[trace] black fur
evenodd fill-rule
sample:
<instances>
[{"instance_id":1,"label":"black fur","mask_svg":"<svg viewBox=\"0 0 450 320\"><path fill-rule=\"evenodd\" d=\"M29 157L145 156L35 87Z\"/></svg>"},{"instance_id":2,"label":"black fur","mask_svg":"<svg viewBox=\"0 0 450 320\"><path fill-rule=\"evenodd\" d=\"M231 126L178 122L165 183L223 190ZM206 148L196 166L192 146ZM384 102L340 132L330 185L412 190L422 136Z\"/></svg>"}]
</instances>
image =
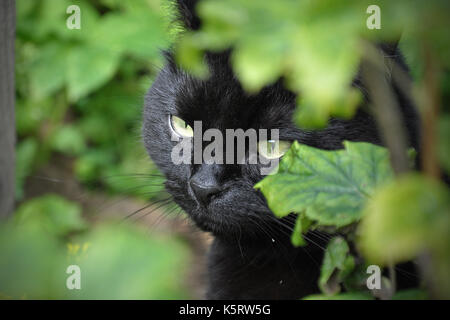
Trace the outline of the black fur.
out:
<instances>
[{"instance_id":1,"label":"black fur","mask_svg":"<svg viewBox=\"0 0 450 320\"><path fill-rule=\"evenodd\" d=\"M281 220L276 219L268 208L263 195L252 188L261 178L258 165L174 165L169 155L175 142L171 142L168 115L177 115L193 126L193 120L203 121L203 130L216 127L224 133L226 128L254 128L279 129L281 140L296 140L303 144L329 150L342 148L342 140L381 143L374 120L368 113L365 105L361 106L353 120L331 119L326 129L318 131L308 131L297 128L290 119L295 108L295 95L283 87L282 80L266 87L257 94L251 95L245 92L231 70L229 62L229 52L206 54L205 58L209 66L211 77L205 81L194 78L176 66L170 53L166 54L167 64L161 71L146 96L143 118L143 140L150 156L167 178L166 189L202 230L212 233L215 239L209 253L209 284L207 299L295 299L317 291L317 279L326 239L323 235L309 234L311 241L306 247L294 248L290 242L292 216ZM194 174L218 185L222 190L205 204L199 203L188 182ZM415 130L417 119L414 109L404 97L394 88L399 98L410 135L411 144L417 147L417 134ZM178 1L181 5L181 19L188 28L199 28L200 22L193 13L194 1ZM356 78L353 84L365 92L364 84ZM394 58L403 65L399 53L395 50Z\"/></svg>"}]
</instances>

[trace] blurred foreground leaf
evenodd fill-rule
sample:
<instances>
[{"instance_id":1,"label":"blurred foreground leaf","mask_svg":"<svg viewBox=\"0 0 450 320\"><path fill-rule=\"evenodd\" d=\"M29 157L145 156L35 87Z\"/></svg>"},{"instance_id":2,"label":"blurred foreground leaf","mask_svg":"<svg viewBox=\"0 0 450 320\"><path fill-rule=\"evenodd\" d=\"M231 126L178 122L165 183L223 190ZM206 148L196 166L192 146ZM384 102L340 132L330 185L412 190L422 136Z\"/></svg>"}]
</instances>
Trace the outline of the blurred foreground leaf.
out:
<instances>
[{"instance_id":1,"label":"blurred foreground leaf","mask_svg":"<svg viewBox=\"0 0 450 320\"><path fill-rule=\"evenodd\" d=\"M79 206L56 195L49 195L26 202L20 207L12 219L0 225L0 298L7 299L176 299L189 297L183 282L189 254L187 246L179 239L164 237L155 233L150 234L141 228L121 223L103 223L102 225L90 226L81 217L81 210ZM66 286L66 280L70 275L65 272L70 265L78 265L81 271L81 290L69 290Z\"/></svg>"},{"instance_id":2,"label":"blurred foreground leaf","mask_svg":"<svg viewBox=\"0 0 450 320\"><path fill-rule=\"evenodd\" d=\"M280 0L274 1L244 0L202 0L196 7L196 11L202 22L199 30L186 32L182 37L176 56L181 65L191 72L204 77L206 73L203 57L204 50L221 51L232 48L231 61L232 68L246 90L252 93L282 78L287 86L300 97L297 102L298 109L295 115L296 123L304 127L325 127L330 116L351 117L361 101L361 96L351 85L353 78L358 74L358 66L364 53L365 39L375 43L397 42L403 32L410 36L411 48L430 47L444 65L449 66L450 47L445 39L448 26L450 6L447 0L431 0L426 2L419 0L378 1L360 0L337 1L331 0L303 1ZM369 29L365 21L372 15L366 12L368 7L375 4L380 7L381 13L381 29ZM419 49L414 55L423 57Z\"/></svg>"},{"instance_id":3,"label":"blurred foreground leaf","mask_svg":"<svg viewBox=\"0 0 450 320\"><path fill-rule=\"evenodd\" d=\"M14 216L13 216L15 223L18 227L23 226L27 228L32 227L40 230L49 235L62 236L66 235L71 232L84 230L87 226L86 222L81 217L81 208L78 204L68 201L57 195L50 194L41 197L35 198L25 203L18 208Z\"/></svg>"},{"instance_id":4,"label":"blurred foreground leaf","mask_svg":"<svg viewBox=\"0 0 450 320\"><path fill-rule=\"evenodd\" d=\"M430 254L432 269L436 287L443 296L450 297L450 277L448 273L450 269L450 193L447 187L417 174L412 174L403 177L377 191L366 205L365 212L365 218L360 225L358 234L360 235L359 244L364 255L371 261L383 265L390 263L397 263L413 259L422 254Z\"/></svg>"},{"instance_id":5,"label":"blurred foreground leaf","mask_svg":"<svg viewBox=\"0 0 450 320\"><path fill-rule=\"evenodd\" d=\"M79 154L84 150L86 146L83 137L80 132L76 127L71 125L67 125L59 128L53 134L50 142L53 149L60 152L70 155L75 155Z\"/></svg>"},{"instance_id":6,"label":"blurred foreground leaf","mask_svg":"<svg viewBox=\"0 0 450 320\"><path fill-rule=\"evenodd\" d=\"M92 91L98 88L109 80L114 74L118 66L120 55L114 51L92 46L84 46L79 48L74 48L69 54L67 63L67 79L69 99L75 101Z\"/></svg>"},{"instance_id":7,"label":"blurred foreground leaf","mask_svg":"<svg viewBox=\"0 0 450 320\"><path fill-rule=\"evenodd\" d=\"M85 237L76 240L81 243L89 243L89 248L83 258L78 263L82 271L82 290L69 293L69 298L94 299L180 299L189 297L183 290L183 283L185 266L188 262L187 247L180 242L167 237L148 236L144 231L128 225L106 225L95 230Z\"/></svg>"}]
</instances>

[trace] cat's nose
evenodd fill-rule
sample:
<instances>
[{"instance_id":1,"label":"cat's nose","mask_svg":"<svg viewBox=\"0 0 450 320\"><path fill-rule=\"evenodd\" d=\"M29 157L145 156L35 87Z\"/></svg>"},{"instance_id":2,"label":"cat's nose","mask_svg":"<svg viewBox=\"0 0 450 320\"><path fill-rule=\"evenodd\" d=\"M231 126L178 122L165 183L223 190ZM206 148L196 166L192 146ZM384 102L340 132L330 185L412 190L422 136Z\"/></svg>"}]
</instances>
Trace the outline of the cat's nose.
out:
<instances>
[{"instance_id":1,"label":"cat's nose","mask_svg":"<svg viewBox=\"0 0 450 320\"><path fill-rule=\"evenodd\" d=\"M219 185L213 182L204 182L194 178L190 179L190 184L191 188L195 195L198 201L205 205L210 201L211 196L216 194L220 192L220 188Z\"/></svg>"}]
</instances>

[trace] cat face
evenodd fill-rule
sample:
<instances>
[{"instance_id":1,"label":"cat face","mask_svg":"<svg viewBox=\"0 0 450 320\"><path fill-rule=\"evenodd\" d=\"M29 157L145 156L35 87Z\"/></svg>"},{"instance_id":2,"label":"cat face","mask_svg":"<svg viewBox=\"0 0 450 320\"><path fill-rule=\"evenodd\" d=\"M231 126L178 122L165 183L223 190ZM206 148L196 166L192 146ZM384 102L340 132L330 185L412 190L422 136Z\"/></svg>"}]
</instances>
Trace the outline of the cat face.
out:
<instances>
[{"instance_id":1,"label":"cat face","mask_svg":"<svg viewBox=\"0 0 450 320\"><path fill-rule=\"evenodd\" d=\"M309 131L301 130L294 125L291 119L295 106L296 96L284 88L281 81L262 89L259 93L251 95L245 92L230 68L228 51L223 53L207 53L205 57L210 70L210 77L206 80L196 79L177 67L170 54L167 54L167 64L160 72L145 98L143 137L147 151L167 179L166 188L177 204L183 208L200 228L221 237L255 237L282 232L284 222L277 220L269 210L261 193L253 188L254 184L262 179L260 164L216 164L201 163L197 164L174 164L171 154L176 142L172 138L174 131L172 119L182 119L187 126L194 127L194 121L202 121L202 130L217 129L225 135L226 129L278 129L280 141L298 141L303 144L326 149L341 149L343 140L379 142L373 120L361 110L352 121L331 120L327 129L319 131ZM229 150L225 150L224 158Z\"/></svg>"},{"instance_id":2,"label":"cat face","mask_svg":"<svg viewBox=\"0 0 450 320\"><path fill-rule=\"evenodd\" d=\"M225 138L225 129L279 129L279 139L288 141L293 140L299 134L290 121L295 101L294 95L282 88L280 84L276 84L256 95L249 95L243 90L228 66L228 53L207 55L211 73L211 78L203 81L192 77L177 67L169 55L167 65L163 68L146 97L145 104L143 134L145 145L151 157L166 177L166 188L177 204L181 206L201 229L225 236L239 232L256 233L251 226L256 219L271 221L273 217L267 207L261 194L253 189L254 184L262 178L259 164L192 164L174 164L171 155L172 149L178 143L172 139L174 129L171 125L171 117L184 120L187 125L194 127L194 121L201 121L203 131L210 129L219 129Z\"/></svg>"}]
</instances>

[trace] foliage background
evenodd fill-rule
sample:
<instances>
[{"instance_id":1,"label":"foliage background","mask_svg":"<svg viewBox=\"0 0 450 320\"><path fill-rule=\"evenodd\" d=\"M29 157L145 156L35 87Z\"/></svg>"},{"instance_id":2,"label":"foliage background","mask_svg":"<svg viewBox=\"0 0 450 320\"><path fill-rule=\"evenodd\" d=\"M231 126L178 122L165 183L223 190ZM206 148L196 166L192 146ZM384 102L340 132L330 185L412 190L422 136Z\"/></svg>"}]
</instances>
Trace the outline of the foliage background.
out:
<instances>
[{"instance_id":1,"label":"foliage background","mask_svg":"<svg viewBox=\"0 0 450 320\"><path fill-rule=\"evenodd\" d=\"M101 186L112 192L126 192L130 184L116 184L105 177L133 172L152 172L156 170L143 157L142 148L139 144L139 130L142 99L161 61L160 49L167 47L170 39L165 9L156 1L77 1L82 13L82 30L69 30L66 26L66 8L73 2L48 0L38 1L18 1L17 48L17 126L19 138L23 141L19 144L18 159L18 172L23 177L50 158L53 152L74 157L73 175L88 186ZM22 197L23 183L18 183L18 198Z\"/></svg>"},{"instance_id":2,"label":"foliage background","mask_svg":"<svg viewBox=\"0 0 450 320\"><path fill-rule=\"evenodd\" d=\"M154 0L117 1L113 0L18 0L17 5L16 67L17 180L16 197L18 208L11 220L2 226L0 245L0 294L2 298L137 299L169 299L198 297L187 279L194 250L187 237L173 229L155 228L154 222L131 223L122 217L135 213L133 218L150 212L148 203L168 204L167 195L163 192L162 179L146 154L140 139L141 113L144 95L162 63L160 50L168 47L175 33L175 28L170 28L170 4ZM82 271L82 290L66 290L66 268L72 264L78 264ZM74 3L81 8L81 30L70 30L65 26L68 15L65 10ZM177 208L160 205L153 215L162 215ZM123 203L116 209L115 203Z\"/></svg>"}]
</instances>

